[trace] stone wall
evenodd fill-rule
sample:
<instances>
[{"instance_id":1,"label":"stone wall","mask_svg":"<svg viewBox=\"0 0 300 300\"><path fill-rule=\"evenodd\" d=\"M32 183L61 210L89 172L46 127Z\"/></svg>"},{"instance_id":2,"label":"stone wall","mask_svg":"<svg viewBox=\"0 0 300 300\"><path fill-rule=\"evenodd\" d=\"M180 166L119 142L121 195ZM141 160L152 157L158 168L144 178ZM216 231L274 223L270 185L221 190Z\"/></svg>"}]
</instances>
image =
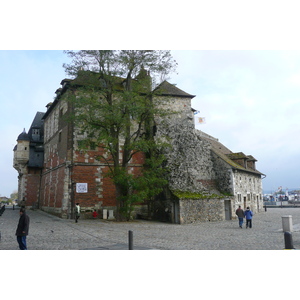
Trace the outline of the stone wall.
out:
<instances>
[{"instance_id":1,"label":"stone wall","mask_svg":"<svg viewBox=\"0 0 300 300\"><path fill-rule=\"evenodd\" d=\"M180 224L183 224L199 222L222 221L225 219L224 208L224 200L211 198L211 199L179 199L180 213Z\"/></svg>"},{"instance_id":2,"label":"stone wall","mask_svg":"<svg viewBox=\"0 0 300 300\"><path fill-rule=\"evenodd\" d=\"M220 194L215 184L215 172L213 168L213 163L211 159L211 145L199 136L193 126L194 125L186 120L181 123L175 122L170 124L166 127L159 128L159 134L168 136L171 147L165 150L166 162L166 168L168 168L169 174L168 173L169 186L171 190L175 190L195 192L199 192L210 195L211 194Z\"/></svg>"},{"instance_id":3,"label":"stone wall","mask_svg":"<svg viewBox=\"0 0 300 300\"><path fill-rule=\"evenodd\" d=\"M223 192L223 193L234 194L233 185L232 172L232 168L225 162L213 152L211 152L211 156L214 167L216 179L216 183L219 190Z\"/></svg>"},{"instance_id":4,"label":"stone wall","mask_svg":"<svg viewBox=\"0 0 300 300\"><path fill-rule=\"evenodd\" d=\"M169 195L166 191L160 198L155 207L156 212L155 216L166 221L183 224L203 221L220 221L225 219L224 201L221 196L219 199L217 196L221 195L217 182L217 178L211 152L211 144L202 138L200 132L195 129L193 115L187 100L183 100L175 97L172 102L172 107L181 112L158 122L157 131L157 138L168 137L166 141L170 144L170 148L166 148L164 152L166 159L166 167L168 170L169 191L177 191L184 192L199 193L199 199L179 199L175 200L174 195Z\"/></svg>"}]
</instances>

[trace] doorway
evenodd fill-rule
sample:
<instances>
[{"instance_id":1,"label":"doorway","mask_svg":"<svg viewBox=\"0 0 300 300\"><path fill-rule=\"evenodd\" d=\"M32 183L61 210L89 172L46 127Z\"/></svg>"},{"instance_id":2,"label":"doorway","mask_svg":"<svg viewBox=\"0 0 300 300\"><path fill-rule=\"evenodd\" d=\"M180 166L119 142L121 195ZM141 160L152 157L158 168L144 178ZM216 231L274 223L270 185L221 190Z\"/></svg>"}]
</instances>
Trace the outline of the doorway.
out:
<instances>
[{"instance_id":1,"label":"doorway","mask_svg":"<svg viewBox=\"0 0 300 300\"><path fill-rule=\"evenodd\" d=\"M231 200L224 200L225 210L225 220L231 220Z\"/></svg>"},{"instance_id":2,"label":"doorway","mask_svg":"<svg viewBox=\"0 0 300 300\"><path fill-rule=\"evenodd\" d=\"M179 202L175 200L172 204L173 208L173 223L178 224L180 224L179 217Z\"/></svg>"}]
</instances>

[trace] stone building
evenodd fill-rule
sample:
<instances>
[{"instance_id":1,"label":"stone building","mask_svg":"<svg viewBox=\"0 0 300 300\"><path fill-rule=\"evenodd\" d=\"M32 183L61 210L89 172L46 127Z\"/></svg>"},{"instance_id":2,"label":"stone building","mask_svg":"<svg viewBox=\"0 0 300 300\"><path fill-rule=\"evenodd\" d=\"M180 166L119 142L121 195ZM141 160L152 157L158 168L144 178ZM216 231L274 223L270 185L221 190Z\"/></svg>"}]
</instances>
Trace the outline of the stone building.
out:
<instances>
[{"instance_id":1,"label":"stone building","mask_svg":"<svg viewBox=\"0 0 300 300\"><path fill-rule=\"evenodd\" d=\"M155 89L159 92L159 97L165 99L169 109L177 113L169 117L155 119L156 138L168 137L168 141L172 147L165 150L166 161L165 165L168 170L168 185L155 201L151 209L151 215L153 219L183 224L200 221L215 221L235 218L235 210L238 205L250 206L255 213L262 209L262 186L261 179L263 174L256 170L254 157L241 153L233 153L214 138L200 131L195 129L193 110L191 106L191 101L194 96L183 91L166 81L165 81ZM103 153L103 149L96 146L80 152L78 145L85 134L76 130L73 123L68 121L66 116L72 113L72 107L65 97L71 86L83 84L78 77L73 80L65 79L61 82L62 87L56 91L56 96L53 102L48 104L46 113L37 113L38 122L34 121L28 133L22 132L18 138L18 143L14 150L14 166L19 173L19 199L24 199L27 206L35 205L41 209L64 218L72 218L75 203L80 202L83 212L83 216L90 216L92 210L97 209L101 216L104 209L113 212L116 208L116 199L114 186L109 178L105 177L108 167L107 163L97 160L97 154ZM135 155L129 164L134 175L142 165L144 161L143 155ZM139 217L150 216L145 211L146 207L142 205L135 211Z\"/></svg>"},{"instance_id":2,"label":"stone building","mask_svg":"<svg viewBox=\"0 0 300 300\"><path fill-rule=\"evenodd\" d=\"M171 121L166 127L161 128L162 134L168 136L171 140L172 147L170 151L166 151L167 162L166 166L169 170L168 187L160 196L156 204L156 210L159 218L175 223L191 223L199 221L217 221L228 220L236 218L235 211L240 204L245 210L248 205L254 213L260 212L263 206L262 185L262 179L264 175L257 170L255 165L256 159L250 155L246 156L242 152L238 153L234 153L222 144L215 138L201 131L194 128L194 122L190 120L190 115L182 115L181 119L175 122Z\"/></svg>"},{"instance_id":3,"label":"stone building","mask_svg":"<svg viewBox=\"0 0 300 300\"><path fill-rule=\"evenodd\" d=\"M44 136L43 127L43 120L44 112L37 112L28 132L27 134L24 128L23 132L17 137L17 144L14 149L13 167L18 171L18 198L19 202L29 199L31 200L27 204L31 206L39 202L40 197L40 183L43 170L44 160L44 147L43 140Z\"/></svg>"},{"instance_id":4,"label":"stone building","mask_svg":"<svg viewBox=\"0 0 300 300\"><path fill-rule=\"evenodd\" d=\"M207 141L208 141L211 146L212 159L215 171L217 188L225 193L223 194L228 194L232 195L232 199L225 200L225 219L231 219L234 215L235 211L239 205L245 210L248 205L254 213L262 211L263 207L263 200L262 179L266 176L257 170L255 162L258 161L251 155L246 155L242 152L234 153L219 142L218 139L212 137L202 132L200 132L201 137Z\"/></svg>"}]
</instances>

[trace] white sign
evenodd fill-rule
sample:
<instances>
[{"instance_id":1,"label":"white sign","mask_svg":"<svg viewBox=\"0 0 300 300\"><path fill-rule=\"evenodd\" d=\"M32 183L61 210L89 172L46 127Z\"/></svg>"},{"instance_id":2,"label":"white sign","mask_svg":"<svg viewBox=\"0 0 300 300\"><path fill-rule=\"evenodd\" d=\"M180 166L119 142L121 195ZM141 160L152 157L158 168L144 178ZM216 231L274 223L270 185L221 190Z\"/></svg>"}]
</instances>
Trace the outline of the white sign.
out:
<instances>
[{"instance_id":1,"label":"white sign","mask_svg":"<svg viewBox=\"0 0 300 300\"><path fill-rule=\"evenodd\" d=\"M88 184L86 183L76 183L76 192L79 193L87 193L88 191Z\"/></svg>"}]
</instances>

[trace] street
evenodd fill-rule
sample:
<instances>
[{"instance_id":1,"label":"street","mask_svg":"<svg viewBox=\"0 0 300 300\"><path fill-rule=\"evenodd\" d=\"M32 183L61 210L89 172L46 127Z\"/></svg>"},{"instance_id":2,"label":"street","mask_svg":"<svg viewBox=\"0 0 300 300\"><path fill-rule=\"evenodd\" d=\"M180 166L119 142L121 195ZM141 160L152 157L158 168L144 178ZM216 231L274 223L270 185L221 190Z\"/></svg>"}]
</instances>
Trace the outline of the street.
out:
<instances>
[{"instance_id":1,"label":"street","mask_svg":"<svg viewBox=\"0 0 300 300\"><path fill-rule=\"evenodd\" d=\"M239 228L237 220L188 224L184 225L171 224L152 221L138 220L130 222L117 222L98 219L81 220L77 223L72 220L61 219L39 210L27 210L30 220L30 227L27 239L28 250L128 250L128 232L132 231L134 250L152 249L161 250L279 250L284 249L284 234L282 230L282 215L292 215L293 227L292 237L295 248L300 248L300 208L269 208L267 212L263 211L253 216L253 229ZM1 234L0 249L5 250L18 250L15 232L19 216L19 208L13 209L9 206L0 218L0 230Z\"/></svg>"}]
</instances>

